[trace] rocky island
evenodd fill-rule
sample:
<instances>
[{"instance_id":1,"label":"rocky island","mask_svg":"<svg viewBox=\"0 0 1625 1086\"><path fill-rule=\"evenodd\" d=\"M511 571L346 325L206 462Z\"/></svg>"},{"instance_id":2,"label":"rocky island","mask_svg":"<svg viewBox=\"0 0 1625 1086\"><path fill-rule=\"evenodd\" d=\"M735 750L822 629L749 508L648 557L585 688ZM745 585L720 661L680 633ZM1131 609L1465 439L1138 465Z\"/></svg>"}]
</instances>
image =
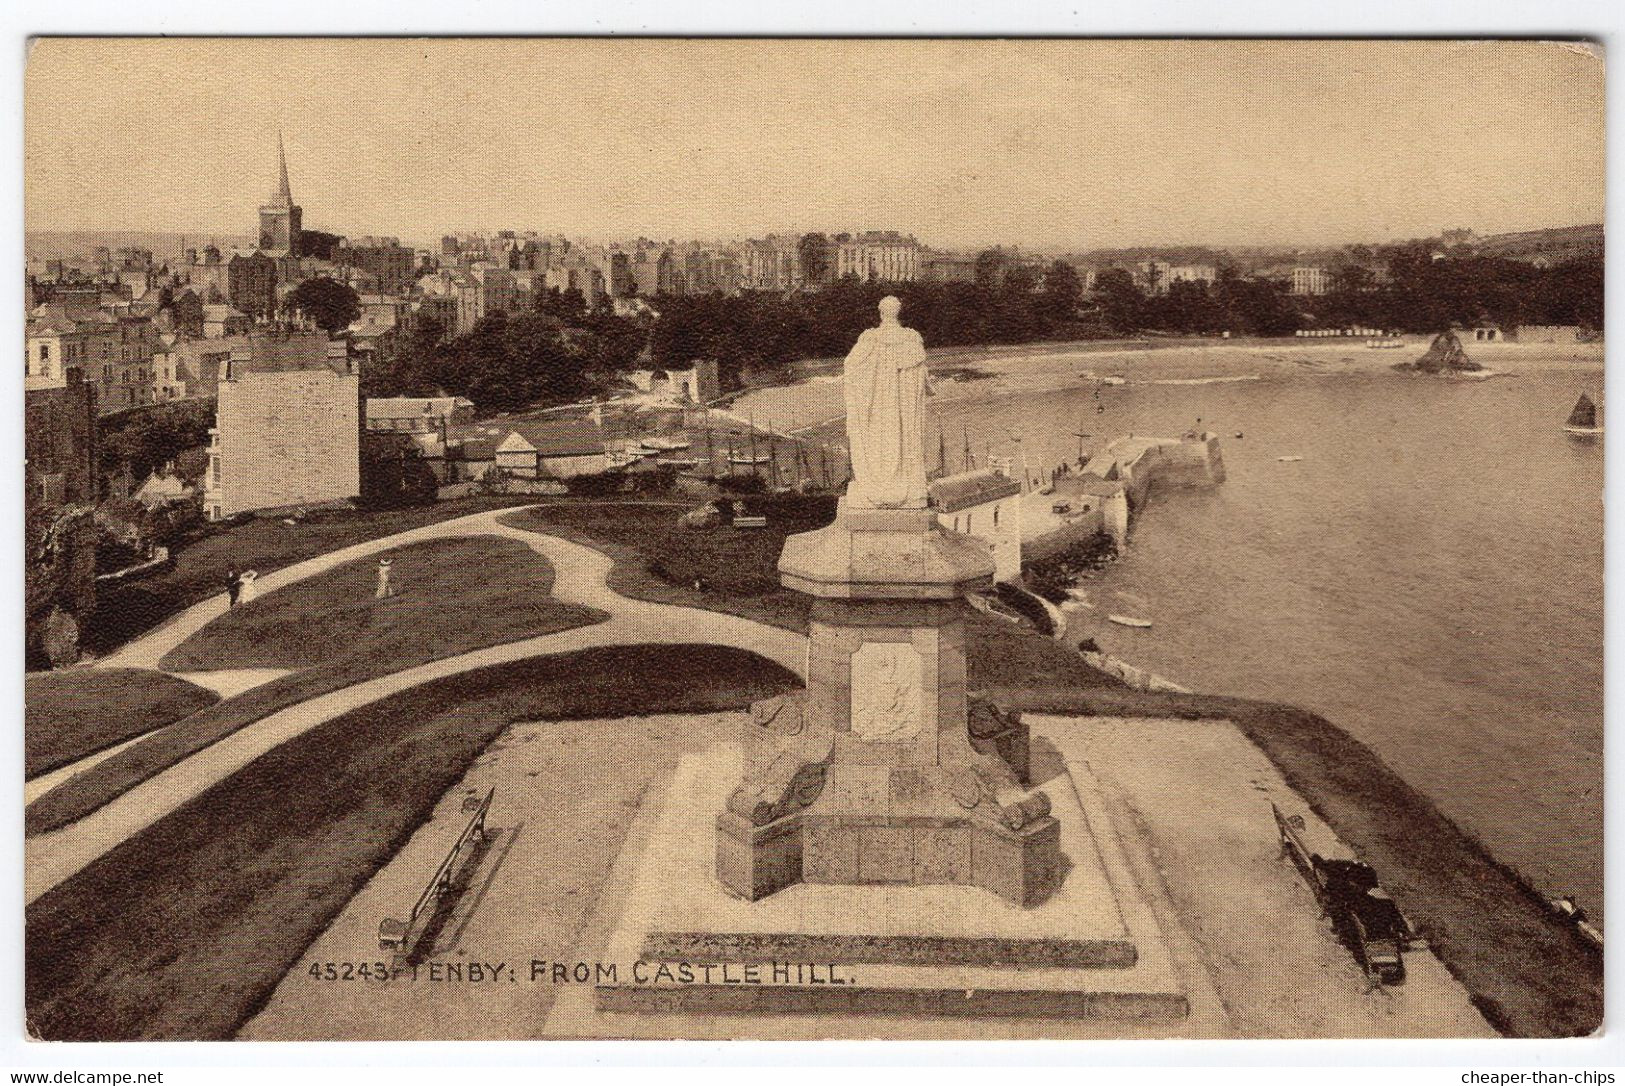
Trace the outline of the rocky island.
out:
<instances>
[{"instance_id":1,"label":"rocky island","mask_svg":"<svg viewBox=\"0 0 1625 1086\"><path fill-rule=\"evenodd\" d=\"M1401 372L1434 374L1449 373L1465 373L1482 371L1483 367L1469 359L1459 339L1453 330L1446 330L1435 337L1426 353L1413 363L1397 363L1393 368Z\"/></svg>"}]
</instances>

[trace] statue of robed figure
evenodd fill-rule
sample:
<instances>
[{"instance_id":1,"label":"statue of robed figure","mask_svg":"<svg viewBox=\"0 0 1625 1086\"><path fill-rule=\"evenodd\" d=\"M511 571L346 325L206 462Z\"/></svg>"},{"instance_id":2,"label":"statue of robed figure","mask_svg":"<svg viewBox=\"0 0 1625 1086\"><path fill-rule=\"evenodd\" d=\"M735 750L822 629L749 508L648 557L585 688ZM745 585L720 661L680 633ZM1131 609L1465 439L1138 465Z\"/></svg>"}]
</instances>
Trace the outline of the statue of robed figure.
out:
<instances>
[{"instance_id":1,"label":"statue of robed figure","mask_svg":"<svg viewBox=\"0 0 1625 1086\"><path fill-rule=\"evenodd\" d=\"M853 476L845 495L848 508L920 509L928 505L924 439L925 398L928 392L923 341L919 333L899 324L900 300L890 295L879 303L881 325L864 331L845 360L846 425Z\"/></svg>"}]
</instances>

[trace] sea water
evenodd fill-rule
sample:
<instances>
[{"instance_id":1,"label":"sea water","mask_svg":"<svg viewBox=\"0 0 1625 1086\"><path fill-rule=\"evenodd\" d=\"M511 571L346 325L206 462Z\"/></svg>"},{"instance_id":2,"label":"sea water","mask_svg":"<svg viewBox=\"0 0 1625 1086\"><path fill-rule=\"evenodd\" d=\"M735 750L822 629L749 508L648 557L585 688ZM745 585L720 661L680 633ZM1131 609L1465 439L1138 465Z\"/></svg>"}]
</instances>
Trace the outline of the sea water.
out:
<instances>
[{"instance_id":1,"label":"sea water","mask_svg":"<svg viewBox=\"0 0 1625 1086\"><path fill-rule=\"evenodd\" d=\"M949 471L994 455L1033 475L1127 433L1175 436L1198 425L1220 435L1228 479L1221 487L1157 493L1137 520L1125 556L1095 583L1096 620L1084 628L1106 651L1196 690L1277 700L1313 709L1366 743L1408 782L1543 891L1572 894L1599 916L1602 902L1603 598L1603 444L1566 437L1561 427L1580 391L1601 392L1600 353L1526 351L1485 361L1508 374L1484 381L1404 376L1364 358L1288 348L1251 355L1177 351L1124 356L1069 352L986 354L966 362L998 376L948 385L932 403L930 460L941 452ZM750 394L744 405L783 429L839 414L838 385L811 383ZM1110 611L1150 618L1152 629L1135 631L1098 620ZM1121 370L1127 383L1103 386L1098 378Z\"/></svg>"}]
</instances>

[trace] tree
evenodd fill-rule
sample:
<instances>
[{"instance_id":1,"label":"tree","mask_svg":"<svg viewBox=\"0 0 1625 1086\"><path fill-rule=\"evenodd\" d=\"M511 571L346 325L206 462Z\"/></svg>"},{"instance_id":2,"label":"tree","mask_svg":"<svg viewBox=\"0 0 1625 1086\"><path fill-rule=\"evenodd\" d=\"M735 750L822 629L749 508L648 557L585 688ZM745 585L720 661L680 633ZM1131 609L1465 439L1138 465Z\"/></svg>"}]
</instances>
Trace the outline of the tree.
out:
<instances>
[{"instance_id":1,"label":"tree","mask_svg":"<svg viewBox=\"0 0 1625 1086\"><path fill-rule=\"evenodd\" d=\"M301 229L299 236L296 256L309 257L325 261L332 261L333 251L343 239L339 235L315 230Z\"/></svg>"},{"instance_id":2,"label":"tree","mask_svg":"<svg viewBox=\"0 0 1625 1086\"><path fill-rule=\"evenodd\" d=\"M799 255L804 282L811 284L823 284L829 281L833 263L831 259L831 245L829 239L822 233L815 232L802 235L798 244Z\"/></svg>"},{"instance_id":3,"label":"tree","mask_svg":"<svg viewBox=\"0 0 1625 1086\"><path fill-rule=\"evenodd\" d=\"M301 313L330 335L349 327L360 315L359 295L346 285L327 277L316 277L301 283L287 296L286 306Z\"/></svg>"},{"instance_id":4,"label":"tree","mask_svg":"<svg viewBox=\"0 0 1625 1086\"><path fill-rule=\"evenodd\" d=\"M1081 301L1083 291L1082 282L1075 267L1066 261L1057 260L1046 270L1043 281L1043 290L1046 297L1046 304L1053 318L1060 320L1068 320L1075 316Z\"/></svg>"},{"instance_id":5,"label":"tree","mask_svg":"<svg viewBox=\"0 0 1625 1086\"><path fill-rule=\"evenodd\" d=\"M974 267L975 281L977 285L986 288L999 285L1003 280L1007 259L1002 249L996 247L978 253Z\"/></svg>"},{"instance_id":6,"label":"tree","mask_svg":"<svg viewBox=\"0 0 1625 1086\"><path fill-rule=\"evenodd\" d=\"M1129 272L1120 268L1112 268L1101 271L1096 280L1095 297L1105 323L1110 330L1119 333L1131 332L1141 328L1145 306L1145 297Z\"/></svg>"}]
</instances>

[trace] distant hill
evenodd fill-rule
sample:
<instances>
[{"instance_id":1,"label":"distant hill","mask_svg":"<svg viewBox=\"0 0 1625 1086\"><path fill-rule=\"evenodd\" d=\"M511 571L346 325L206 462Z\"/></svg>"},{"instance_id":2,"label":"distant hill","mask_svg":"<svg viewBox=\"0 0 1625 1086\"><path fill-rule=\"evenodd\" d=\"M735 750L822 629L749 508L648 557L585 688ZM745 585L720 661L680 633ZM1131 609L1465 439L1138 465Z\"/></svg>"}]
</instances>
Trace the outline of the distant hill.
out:
<instances>
[{"instance_id":1,"label":"distant hill","mask_svg":"<svg viewBox=\"0 0 1625 1086\"><path fill-rule=\"evenodd\" d=\"M1556 264L1582 257L1601 257L1604 252L1604 225L1599 223L1488 236L1471 243L1471 248L1480 255L1551 264Z\"/></svg>"},{"instance_id":2,"label":"distant hill","mask_svg":"<svg viewBox=\"0 0 1625 1086\"><path fill-rule=\"evenodd\" d=\"M25 236L25 258L29 260L67 259L87 256L97 245L111 248L134 247L149 249L159 260L177 257L186 247L201 248L212 243L224 251L231 248L252 246L257 240L253 235L242 235L143 231L28 231Z\"/></svg>"}]
</instances>

